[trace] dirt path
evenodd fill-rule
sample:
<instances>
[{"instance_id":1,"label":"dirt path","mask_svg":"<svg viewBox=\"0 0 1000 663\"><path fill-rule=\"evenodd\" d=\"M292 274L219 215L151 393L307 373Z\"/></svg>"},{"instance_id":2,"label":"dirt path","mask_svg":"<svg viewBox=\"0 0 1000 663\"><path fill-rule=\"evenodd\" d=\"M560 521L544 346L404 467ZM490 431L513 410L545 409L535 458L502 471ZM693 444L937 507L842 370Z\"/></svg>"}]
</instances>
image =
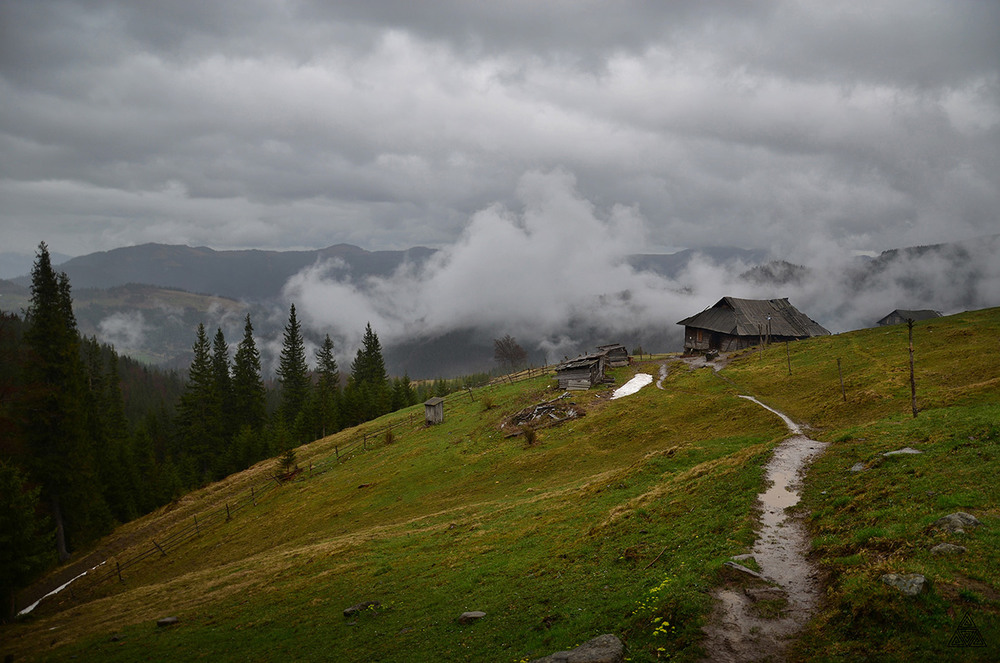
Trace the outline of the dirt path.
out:
<instances>
[{"instance_id":1,"label":"dirt path","mask_svg":"<svg viewBox=\"0 0 1000 663\"><path fill-rule=\"evenodd\" d=\"M668 368L666 363L661 363L659 370L659 375L658 379L656 383L656 387L661 390L664 390L663 383L666 378L668 374Z\"/></svg>"},{"instance_id":2,"label":"dirt path","mask_svg":"<svg viewBox=\"0 0 1000 663\"><path fill-rule=\"evenodd\" d=\"M788 516L784 510L800 502L801 477L808 464L825 449L826 444L807 438L798 426L786 416L748 396L741 396L775 413L785 421L792 435L778 446L766 467L768 489L758 497L761 514L758 537L750 553L758 565L765 581L753 580L750 587L722 588L715 593L718 603L709 625L705 626L706 638L705 645L710 661L737 661L782 660L788 643L800 630L816 609L821 591L816 570L806 557L809 541L801 518Z\"/></svg>"}]
</instances>

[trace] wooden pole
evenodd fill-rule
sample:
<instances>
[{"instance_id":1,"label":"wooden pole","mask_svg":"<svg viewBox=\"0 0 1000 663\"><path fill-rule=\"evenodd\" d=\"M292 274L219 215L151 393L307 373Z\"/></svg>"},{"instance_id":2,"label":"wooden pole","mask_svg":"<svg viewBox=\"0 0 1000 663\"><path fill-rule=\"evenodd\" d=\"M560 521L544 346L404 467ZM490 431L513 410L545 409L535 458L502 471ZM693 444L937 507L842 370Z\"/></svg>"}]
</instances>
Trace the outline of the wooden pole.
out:
<instances>
[{"instance_id":1,"label":"wooden pole","mask_svg":"<svg viewBox=\"0 0 1000 663\"><path fill-rule=\"evenodd\" d=\"M166 553L160 545L154 540L152 541L155 547L160 550L161 554L166 557Z\"/></svg>"},{"instance_id":2,"label":"wooden pole","mask_svg":"<svg viewBox=\"0 0 1000 663\"><path fill-rule=\"evenodd\" d=\"M251 488L251 495L253 506L257 505L255 497L254 487L252 485Z\"/></svg>"},{"instance_id":3,"label":"wooden pole","mask_svg":"<svg viewBox=\"0 0 1000 663\"><path fill-rule=\"evenodd\" d=\"M116 567L118 578L120 582L124 582L121 574L120 564L116 559Z\"/></svg>"},{"instance_id":4,"label":"wooden pole","mask_svg":"<svg viewBox=\"0 0 1000 663\"><path fill-rule=\"evenodd\" d=\"M913 329L914 323L914 319L907 319L908 333L909 361L912 415L914 419L918 417L918 411L916 397L916 393L914 369Z\"/></svg>"},{"instance_id":5,"label":"wooden pole","mask_svg":"<svg viewBox=\"0 0 1000 663\"><path fill-rule=\"evenodd\" d=\"M837 361L838 370L840 381L840 385L842 390L842 394L844 402L846 402L846 391L844 387L844 383L843 378L841 364L841 360L838 356Z\"/></svg>"},{"instance_id":6,"label":"wooden pole","mask_svg":"<svg viewBox=\"0 0 1000 663\"><path fill-rule=\"evenodd\" d=\"M200 536L200 527L197 520L197 516L195 513L194 517L194 521L196 529L196 533Z\"/></svg>"},{"instance_id":7,"label":"wooden pole","mask_svg":"<svg viewBox=\"0 0 1000 663\"><path fill-rule=\"evenodd\" d=\"M231 516L230 509L228 502L227 501L226 506L227 517L226 520L227 522L231 520Z\"/></svg>"}]
</instances>

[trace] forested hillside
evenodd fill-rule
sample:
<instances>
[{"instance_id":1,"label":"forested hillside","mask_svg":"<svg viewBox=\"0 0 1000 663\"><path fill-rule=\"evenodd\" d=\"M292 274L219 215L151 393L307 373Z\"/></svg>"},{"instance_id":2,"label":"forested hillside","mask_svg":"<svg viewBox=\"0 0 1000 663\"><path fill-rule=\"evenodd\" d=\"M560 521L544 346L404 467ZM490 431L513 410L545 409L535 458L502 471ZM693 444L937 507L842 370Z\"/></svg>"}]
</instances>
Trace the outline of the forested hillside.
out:
<instances>
[{"instance_id":1,"label":"forested hillside","mask_svg":"<svg viewBox=\"0 0 1000 663\"><path fill-rule=\"evenodd\" d=\"M329 334L316 353L315 369L311 371L294 305L285 328L276 381L264 374L251 317L246 315L243 335L233 351L220 328L212 336L202 323L193 332L192 361L184 376L146 366L77 331L69 277L53 269L46 246L42 243L32 273L30 301L23 317L0 310L0 505L17 516L5 527L0 549L3 559L4 618L11 617L13 593L55 562L65 560L120 524L149 512L187 492L306 442L412 404L433 393L442 395L459 386L459 381L437 381L414 386L407 377L388 377L378 336L370 325L348 375L342 379Z\"/></svg>"}]
</instances>

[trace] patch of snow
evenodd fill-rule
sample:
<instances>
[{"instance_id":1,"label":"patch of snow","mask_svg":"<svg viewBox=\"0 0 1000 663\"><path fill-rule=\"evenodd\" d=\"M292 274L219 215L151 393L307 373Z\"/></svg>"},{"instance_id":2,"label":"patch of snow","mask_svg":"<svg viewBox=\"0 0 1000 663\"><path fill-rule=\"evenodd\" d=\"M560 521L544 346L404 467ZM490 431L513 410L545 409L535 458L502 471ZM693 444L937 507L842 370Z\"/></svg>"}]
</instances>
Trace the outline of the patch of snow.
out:
<instances>
[{"instance_id":1,"label":"patch of snow","mask_svg":"<svg viewBox=\"0 0 1000 663\"><path fill-rule=\"evenodd\" d=\"M90 571L84 571L62 585L49 592L39 599L30 605L18 612L19 616L27 614L34 610L41 601L60 592L75 581L88 573ZM92 571L103 565L107 561L103 561L89 570Z\"/></svg>"},{"instance_id":2,"label":"patch of snow","mask_svg":"<svg viewBox=\"0 0 1000 663\"><path fill-rule=\"evenodd\" d=\"M614 392L611 397L612 400L637 393L640 390L645 386L653 382L653 376L645 373L641 373L636 375L630 380Z\"/></svg>"}]
</instances>

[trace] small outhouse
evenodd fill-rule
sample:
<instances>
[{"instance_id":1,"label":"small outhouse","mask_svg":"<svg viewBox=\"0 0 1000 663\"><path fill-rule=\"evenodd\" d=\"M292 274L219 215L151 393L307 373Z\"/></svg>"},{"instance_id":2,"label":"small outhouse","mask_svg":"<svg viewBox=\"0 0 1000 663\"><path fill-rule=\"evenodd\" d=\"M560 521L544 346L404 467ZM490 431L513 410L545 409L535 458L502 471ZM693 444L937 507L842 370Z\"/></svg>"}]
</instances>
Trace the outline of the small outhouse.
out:
<instances>
[{"instance_id":1,"label":"small outhouse","mask_svg":"<svg viewBox=\"0 0 1000 663\"><path fill-rule=\"evenodd\" d=\"M443 409L444 399L440 397L434 397L429 399L425 403L425 425L431 425L438 424L443 422Z\"/></svg>"}]
</instances>

